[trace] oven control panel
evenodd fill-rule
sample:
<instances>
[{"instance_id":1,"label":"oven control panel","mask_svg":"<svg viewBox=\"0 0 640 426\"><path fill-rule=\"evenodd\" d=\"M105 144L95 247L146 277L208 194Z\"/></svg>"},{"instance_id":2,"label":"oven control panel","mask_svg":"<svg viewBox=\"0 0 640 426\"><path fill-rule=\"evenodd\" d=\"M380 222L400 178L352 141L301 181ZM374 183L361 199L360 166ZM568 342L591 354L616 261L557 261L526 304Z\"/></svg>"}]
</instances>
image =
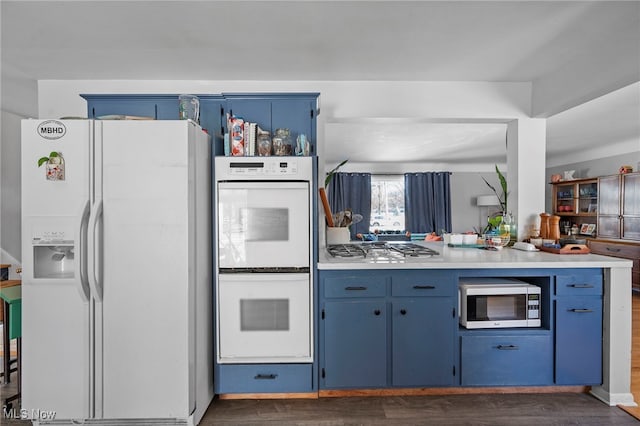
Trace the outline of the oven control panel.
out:
<instances>
[{"instance_id":1,"label":"oven control panel","mask_svg":"<svg viewBox=\"0 0 640 426\"><path fill-rule=\"evenodd\" d=\"M215 172L217 180L234 179L277 179L281 178L299 180L312 180L313 172L311 157L257 157L250 158L216 157L215 162Z\"/></svg>"},{"instance_id":2,"label":"oven control panel","mask_svg":"<svg viewBox=\"0 0 640 426\"><path fill-rule=\"evenodd\" d=\"M253 176L286 175L296 175L298 170L296 160L287 160L285 161L246 161L230 162L229 165L230 169L229 172L234 175Z\"/></svg>"}]
</instances>

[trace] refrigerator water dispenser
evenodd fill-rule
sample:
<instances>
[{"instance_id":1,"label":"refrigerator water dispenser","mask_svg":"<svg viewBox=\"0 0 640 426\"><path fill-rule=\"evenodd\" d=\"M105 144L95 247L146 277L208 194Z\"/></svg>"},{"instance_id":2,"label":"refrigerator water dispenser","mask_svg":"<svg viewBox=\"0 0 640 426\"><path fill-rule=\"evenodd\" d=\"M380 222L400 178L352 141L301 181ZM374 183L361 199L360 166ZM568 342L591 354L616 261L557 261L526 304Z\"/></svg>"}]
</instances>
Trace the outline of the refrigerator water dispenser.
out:
<instances>
[{"instance_id":1,"label":"refrigerator water dispenser","mask_svg":"<svg viewBox=\"0 0 640 426\"><path fill-rule=\"evenodd\" d=\"M75 264L73 243L69 244L45 245L37 245L33 247L34 251L34 278L42 278L65 279L74 278Z\"/></svg>"}]
</instances>

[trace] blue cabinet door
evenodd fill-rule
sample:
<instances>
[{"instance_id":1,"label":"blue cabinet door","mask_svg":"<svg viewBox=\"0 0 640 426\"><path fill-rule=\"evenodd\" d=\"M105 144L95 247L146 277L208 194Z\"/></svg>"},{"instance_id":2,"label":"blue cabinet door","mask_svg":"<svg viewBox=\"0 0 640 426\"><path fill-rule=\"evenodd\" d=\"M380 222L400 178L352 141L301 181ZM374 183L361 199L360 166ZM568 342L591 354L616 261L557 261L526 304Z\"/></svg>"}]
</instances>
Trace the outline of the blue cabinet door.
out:
<instances>
[{"instance_id":1,"label":"blue cabinet door","mask_svg":"<svg viewBox=\"0 0 640 426\"><path fill-rule=\"evenodd\" d=\"M247 121L258 124L261 129L273 133L271 125L271 101L267 99L246 98L248 99L234 99L227 99L227 111L236 117L240 117ZM226 116L225 118L225 127L226 125Z\"/></svg>"},{"instance_id":2,"label":"blue cabinet door","mask_svg":"<svg viewBox=\"0 0 640 426\"><path fill-rule=\"evenodd\" d=\"M220 156L224 155L223 136L224 138L224 126L223 111L225 103L224 100L219 97L204 96L200 98L200 125L210 135L212 146L212 156Z\"/></svg>"},{"instance_id":3,"label":"blue cabinet door","mask_svg":"<svg viewBox=\"0 0 640 426\"><path fill-rule=\"evenodd\" d=\"M178 119L178 99L177 95L141 95L120 94L116 95L104 94L83 94L82 97L87 100L88 114L88 118L97 118L112 115L122 115L146 117L161 120L174 120Z\"/></svg>"},{"instance_id":4,"label":"blue cabinet door","mask_svg":"<svg viewBox=\"0 0 640 426\"><path fill-rule=\"evenodd\" d=\"M564 385L587 385L600 384L602 380L602 296L586 296L568 297L558 297L556 301L556 331L555 335L556 349L555 359L556 363L556 383Z\"/></svg>"},{"instance_id":5,"label":"blue cabinet door","mask_svg":"<svg viewBox=\"0 0 640 426\"><path fill-rule=\"evenodd\" d=\"M288 128L290 131L294 151L297 138L300 134L304 134L310 142L312 147L315 147L317 140L312 140L315 134L315 115L313 114L315 102L308 99L295 99L287 100L280 99L272 101L271 105L272 111L271 126L273 130L280 128ZM316 152L312 148L311 153Z\"/></svg>"},{"instance_id":6,"label":"blue cabinet door","mask_svg":"<svg viewBox=\"0 0 640 426\"><path fill-rule=\"evenodd\" d=\"M324 388L353 388L386 387L386 358L387 349L386 326L386 303L382 299L375 301L333 301L325 303L323 324L324 334L324 344L321 348L323 359L321 363L321 383Z\"/></svg>"},{"instance_id":7,"label":"blue cabinet door","mask_svg":"<svg viewBox=\"0 0 640 426\"><path fill-rule=\"evenodd\" d=\"M156 119L157 115L155 100L142 100L138 99L134 100L129 100L124 98L120 99L107 99L92 101L88 102L88 114L89 118L98 118L111 115L123 115L149 117Z\"/></svg>"},{"instance_id":8,"label":"blue cabinet door","mask_svg":"<svg viewBox=\"0 0 640 426\"><path fill-rule=\"evenodd\" d=\"M454 346L455 342L454 333L455 318L453 313L454 305L453 299L448 297L425 297L419 298L396 299L392 303L392 382L393 386L449 386L454 384L454 369L455 361Z\"/></svg>"}]
</instances>

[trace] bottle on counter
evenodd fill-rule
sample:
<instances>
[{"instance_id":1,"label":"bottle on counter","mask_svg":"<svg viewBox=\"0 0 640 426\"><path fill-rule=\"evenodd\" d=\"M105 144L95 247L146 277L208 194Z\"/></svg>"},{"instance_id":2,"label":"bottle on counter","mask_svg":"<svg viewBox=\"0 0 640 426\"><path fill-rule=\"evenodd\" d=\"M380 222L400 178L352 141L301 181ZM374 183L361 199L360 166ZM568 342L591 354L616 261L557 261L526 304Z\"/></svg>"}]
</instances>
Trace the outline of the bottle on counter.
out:
<instances>
[{"instance_id":1,"label":"bottle on counter","mask_svg":"<svg viewBox=\"0 0 640 426\"><path fill-rule=\"evenodd\" d=\"M559 216L554 215L549 217L549 222L548 237L546 238L557 241L558 242L560 238L560 229L559 224L560 220L560 216Z\"/></svg>"},{"instance_id":2,"label":"bottle on counter","mask_svg":"<svg viewBox=\"0 0 640 426\"><path fill-rule=\"evenodd\" d=\"M547 213L541 213L540 216L541 220L540 227L540 238L544 239L548 239L549 227L549 219L550 215Z\"/></svg>"}]
</instances>

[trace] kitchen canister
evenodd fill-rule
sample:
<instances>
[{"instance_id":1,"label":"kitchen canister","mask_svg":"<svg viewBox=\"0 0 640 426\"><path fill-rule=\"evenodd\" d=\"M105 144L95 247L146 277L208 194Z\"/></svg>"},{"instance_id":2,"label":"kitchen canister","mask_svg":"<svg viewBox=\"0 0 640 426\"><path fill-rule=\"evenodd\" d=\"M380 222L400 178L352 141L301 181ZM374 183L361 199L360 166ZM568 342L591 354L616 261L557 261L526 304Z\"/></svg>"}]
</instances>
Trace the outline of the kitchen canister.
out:
<instances>
[{"instance_id":1,"label":"kitchen canister","mask_svg":"<svg viewBox=\"0 0 640 426\"><path fill-rule=\"evenodd\" d=\"M272 141L269 132L263 132L258 134L257 139L257 148L259 156L270 156L272 152Z\"/></svg>"},{"instance_id":2,"label":"kitchen canister","mask_svg":"<svg viewBox=\"0 0 640 426\"><path fill-rule=\"evenodd\" d=\"M184 94L178 96L179 102L179 120L185 120L190 119L195 122L199 124L199 97L192 95Z\"/></svg>"},{"instance_id":3,"label":"kitchen canister","mask_svg":"<svg viewBox=\"0 0 640 426\"><path fill-rule=\"evenodd\" d=\"M289 128L279 128L275 130L275 133L272 139L273 150L273 154L277 156L287 156L292 155L292 140Z\"/></svg>"},{"instance_id":4,"label":"kitchen canister","mask_svg":"<svg viewBox=\"0 0 640 426\"><path fill-rule=\"evenodd\" d=\"M326 245L339 244L348 244L350 241L350 231L348 227L326 227Z\"/></svg>"}]
</instances>

